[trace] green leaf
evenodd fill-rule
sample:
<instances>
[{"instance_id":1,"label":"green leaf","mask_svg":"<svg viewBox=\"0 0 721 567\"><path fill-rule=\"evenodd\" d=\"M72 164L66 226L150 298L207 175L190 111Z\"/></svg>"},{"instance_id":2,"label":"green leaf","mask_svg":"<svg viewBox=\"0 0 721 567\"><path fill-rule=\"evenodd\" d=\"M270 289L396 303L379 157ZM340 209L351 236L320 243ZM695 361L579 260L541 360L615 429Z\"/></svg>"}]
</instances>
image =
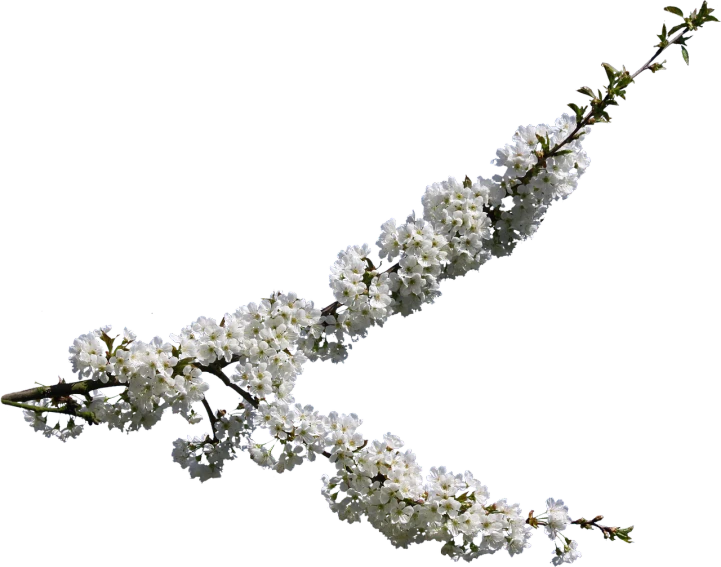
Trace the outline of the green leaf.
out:
<instances>
[{"instance_id":1,"label":"green leaf","mask_svg":"<svg viewBox=\"0 0 721 567\"><path fill-rule=\"evenodd\" d=\"M577 123L581 122L583 118L583 114L585 111L587 107L584 106L579 108L576 104L572 103L569 103L568 106L573 109L576 115L576 119Z\"/></svg>"},{"instance_id":2,"label":"green leaf","mask_svg":"<svg viewBox=\"0 0 721 567\"><path fill-rule=\"evenodd\" d=\"M465 188L469 188L472 186L472 182L470 178L467 176L465 176L465 178L463 182L463 187Z\"/></svg>"},{"instance_id":3,"label":"green leaf","mask_svg":"<svg viewBox=\"0 0 721 567\"><path fill-rule=\"evenodd\" d=\"M557 156L562 155L566 155L574 152L571 150L562 150L557 152L553 155Z\"/></svg>"},{"instance_id":4,"label":"green leaf","mask_svg":"<svg viewBox=\"0 0 721 567\"><path fill-rule=\"evenodd\" d=\"M705 21L707 22L710 21L714 21L718 22L719 21L716 17L709 15L705 17Z\"/></svg>"},{"instance_id":5,"label":"green leaf","mask_svg":"<svg viewBox=\"0 0 721 567\"><path fill-rule=\"evenodd\" d=\"M682 55L687 65L689 65L689 55L687 49L683 46L681 47L682 51Z\"/></svg>"},{"instance_id":6,"label":"green leaf","mask_svg":"<svg viewBox=\"0 0 721 567\"><path fill-rule=\"evenodd\" d=\"M669 36L674 34L674 33L682 28L686 27L688 26L684 23L685 24L680 24L673 27L669 32Z\"/></svg>"},{"instance_id":7,"label":"green leaf","mask_svg":"<svg viewBox=\"0 0 721 567\"><path fill-rule=\"evenodd\" d=\"M593 115L595 119L599 121L600 122L604 122L607 124L611 124L612 121L613 123L613 119L609 113L604 110L602 110Z\"/></svg>"},{"instance_id":8,"label":"green leaf","mask_svg":"<svg viewBox=\"0 0 721 567\"><path fill-rule=\"evenodd\" d=\"M654 73L657 71L664 70L666 70L666 68L662 66L664 65L662 64L666 62L665 59L663 63L655 63L651 65L648 68L652 71L650 72Z\"/></svg>"},{"instance_id":9,"label":"green leaf","mask_svg":"<svg viewBox=\"0 0 721 567\"><path fill-rule=\"evenodd\" d=\"M605 63L602 63L610 82L613 83L615 77L618 73L618 72L614 67L609 64Z\"/></svg>"},{"instance_id":10,"label":"green leaf","mask_svg":"<svg viewBox=\"0 0 721 567\"><path fill-rule=\"evenodd\" d=\"M581 88L576 91L579 92L588 96L592 98L595 98L595 94L593 93L592 89L586 86L585 86Z\"/></svg>"},{"instance_id":11,"label":"green leaf","mask_svg":"<svg viewBox=\"0 0 721 567\"><path fill-rule=\"evenodd\" d=\"M662 29L662 34L658 36L662 41L666 39L667 35L667 31L665 23L664 22Z\"/></svg>"},{"instance_id":12,"label":"green leaf","mask_svg":"<svg viewBox=\"0 0 721 567\"><path fill-rule=\"evenodd\" d=\"M707 1L705 0L704 1L700 9L699 14L702 15L702 16L707 14L708 12Z\"/></svg>"},{"instance_id":13,"label":"green leaf","mask_svg":"<svg viewBox=\"0 0 721 567\"><path fill-rule=\"evenodd\" d=\"M547 151L548 149L549 144L548 139L536 133L536 137L541 146L544 151Z\"/></svg>"},{"instance_id":14,"label":"green leaf","mask_svg":"<svg viewBox=\"0 0 721 567\"><path fill-rule=\"evenodd\" d=\"M664 10L677 15L681 17L684 17L683 13L679 8L671 6L668 6L664 8Z\"/></svg>"}]
</instances>

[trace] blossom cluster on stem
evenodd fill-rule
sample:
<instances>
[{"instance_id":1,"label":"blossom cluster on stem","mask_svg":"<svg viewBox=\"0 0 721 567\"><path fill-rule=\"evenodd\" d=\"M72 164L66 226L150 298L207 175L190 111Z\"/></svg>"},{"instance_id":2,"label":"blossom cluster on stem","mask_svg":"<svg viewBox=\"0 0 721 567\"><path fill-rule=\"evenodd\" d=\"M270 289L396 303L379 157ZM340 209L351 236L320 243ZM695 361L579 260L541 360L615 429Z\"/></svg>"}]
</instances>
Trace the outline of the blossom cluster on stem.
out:
<instances>
[{"instance_id":1,"label":"blossom cluster on stem","mask_svg":"<svg viewBox=\"0 0 721 567\"><path fill-rule=\"evenodd\" d=\"M355 414L321 413L296 401L292 392L306 362L320 360L345 361L353 343L397 313L408 316L439 297L442 280L463 276L493 258L511 254L518 242L535 234L552 202L570 196L590 162L581 144L594 123L609 121L608 109L642 71L665 68L654 60L671 45L679 44L687 64L686 33L716 19L706 2L686 17L678 7L665 8L684 20L668 32L664 23L655 55L634 74L603 64L609 80L605 95L584 86L577 91L591 98L589 106L570 105L575 115L562 114L553 124L519 126L510 143L497 150L493 164L504 169L501 174L458 182L453 178L428 186L422 198L423 215L411 214L403 224L391 219L381 225L376 261L368 244L346 247L331 267L330 286L336 301L322 309L292 293L274 292L268 297L225 314L221 321L201 316L166 342L157 336L146 344L126 329L121 336L110 337L110 326L79 336L70 348L72 371L85 380L30 389L3 396L3 403L23 408L26 420L34 430L63 441L77 437L84 428L76 419L129 432L153 427L169 409L195 424L203 419L194 406L201 403L211 425L209 434L175 440L172 458L202 482L220 476L226 463L245 451L256 464L282 474L321 454L336 467L334 476L324 476L322 493L340 519L352 523L364 518L398 547L430 540L442 541L442 553L454 559L470 559L504 550L514 556L528 547L532 531L542 526L556 546L552 564L571 563L580 557L576 543L561 533L570 525L601 530L605 539L631 541L631 529L599 525L604 516L572 521L564 501L548 498L543 514L524 517L519 504L508 504L506 499L491 501L489 490L468 471L457 475L441 467L432 467L425 479L413 453L393 433L369 442L360 432L361 419ZM208 374L240 395L243 401L232 411L213 411L208 400ZM99 390L120 387L121 393L108 397ZM48 425L48 415L70 418ZM396 262L381 271L383 261Z\"/></svg>"},{"instance_id":2,"label":"blossom cluster on stem","mask_svg":"<svg viewBox=\"0 0 721 567\"><path fill-rule=\"evenodd\" d=\"M95 422L129 432L154 426L168 409L195 424L203 418L193 406L203 403L212 427L208 434L175 440L172 458L201 481L219 477L226 463L245 451L256 464L283 473L321 454L337 468L334 477L323 476L323 494L338 518L352 523L365 518L397 547L429 540L442 541L442 554L467 560L504 549L513 556L527 548L535 525L524 518L519 505L502 500L490 501L490 491L467 471L461 475L434 466L426 479L411 450L401 451L403 441L389 432L382 440L369 441L358 431L362 422L356 414L320 414L311 406L297 403L292 392L306 361L320 360L344 361L353 342L367 335L371 326L380 326L395 313L407 316L439 297L441 281L465 275L495 256L503 256L535 232L551 202L569 197L590 162L580 144L591 127L576 128L575 117L564 114L552 125L518 127L510 144L498 150L495 165L505 168L502 175L459 182L452 178L429 186L422 198L423 216L410 215L403 224L391 219L382 225L375 262L370 245L350 246L341 252L331 268L330 285L336 303L322 310L292 293L278 293L225 314L221 321L201 316L168 342L158 337L145 344L128 330L113 338L108 326L77 337L70 349L72 369L81 377L124 389L112 398L100 393L72 402ZM213 375L242 395L243 400L234 411L212 411L205 397L211 385L203 377ZM566 513L558 512L563 503L549 499L546 528L553 540L571 522ZM33 427L47 434L49 427L39 413L29 410L25 414ZM564 141L572 131L577 135L556 155L545 158L545 150ZM571 543L553 562L574 560L578 555ZM61 438L76 437L83 426L64 427ZM382 261L395 263L381 271Z\"/></svg>"}]
</instances>

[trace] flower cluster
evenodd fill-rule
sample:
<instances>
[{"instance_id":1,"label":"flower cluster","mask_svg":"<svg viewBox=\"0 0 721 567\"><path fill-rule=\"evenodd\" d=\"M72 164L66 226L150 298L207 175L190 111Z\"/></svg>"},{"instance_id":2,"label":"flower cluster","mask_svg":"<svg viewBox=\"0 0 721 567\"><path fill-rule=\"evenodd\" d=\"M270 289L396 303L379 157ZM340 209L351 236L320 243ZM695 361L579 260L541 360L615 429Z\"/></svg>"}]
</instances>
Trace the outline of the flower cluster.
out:
<instances>
[{"instance_id":1,"label":"flower cluster","mask_svg":"<svg viewBox=\"0 0 721 567\"><path fill-rule=\"evenodd\" d=\"M538 157L562 144L577 128L576 117L563 114L552 126L545 124L535 126L519 127L513 137L514 144L498 150L494 164L506 168L504 176L493 176L493 183L498 185L490 191L491 203L499 213L494 224L494 236L492 250L493 256L502 256L510 254L518 241L534 235L548 207L553 201L566 198L576 189L578 180L591 163L581 144L586 135L590 133L591 127L585 126L579 129L570 141L566 142L561 151L551 151L552 155L539 162Z\"/></svg>"},{"instance_id":2,"label":"flower cluster","mask_svg":"<svg viewBox=\"0 0 721 567\"><path fill-rule=\"evenodd\" d=\"M112 398L96 393L90 401L85 403L85 410L91 412L97 422L107 424L110 429L116 428L121 430L134 431L142 427L148 430L160 420L165 410L171 409L173 413L179 413L190 423L197 423L201 419L191 406L204 398L204 393L210 387L201 377L201 370L185 364L179 374L158 378L154 376L153 382L139 375L130 376L128 387L111 402Z\"/></svg>"},{"instance_id":3,"label":"flower cluster","mask_svg":"<svg viewBox=\"0 0 721 567\"><path fill-rule=\"evenodd\" d=\"M439 283L442 279L458 277L478 268L493 256L504 256L512 251L517 242L534 234L552 201L566 198L576 188L578 180L590 163L580 141L591 131L589 126L580 129L561 151L552 152L576 129L576 117L564 114L553 125L520 126L512 138L514 143L498 150L495 164L506 168L504 175L486 179L479 177L475 183L468 178L461 184L453 178L428 186L422 200L424 210L422 220L412 215L400 226L393 218L383 224L377 243L380 259L400 259L393 267L379 275L368 256L368 247L350 247L339 255L339 259L332 268L331 285L337 301L347 308L328 323L335 334L340 326L350 336L363 336L370 325L383 322L390 313L410 314L440 295ZM374 313L368 298L374 293L369 287L376 279L385 285L377 294L383 301L382 310ZM538 160L548 152L553 156Z\"/></svg>"},{"instance_id":4,"label":"flower cluster","mask_svg":"<svg viewBox=\"0 0 721 567\"><path fill-rule=\"evenodd\" d=\"M340 252L331 269L330 284L336 302L321 311L292 293L278 293L225 315L220 322L203 316L172 337L176 347L157 337L145 344L126 329L119 342L108 335L109 326L77 338L70 349L73 371L107 386L125 386L121 394L110 398L100 394L76 403L93 421L129 431L154 425L168 407L194 424L201 419L192 406L202 400L211 422L213 433L174 441L173 459L201 482L221 475L224 463L245 449L255 463L282 473L322 454L336 465L336 476L323 478L323 494L338 517L352 523L364 517L397 547L428 540L443 541L443 554L468 560L504 549L513 556L525 549L534 526L523 518L519 506L502 500L490 503L488 490L468 472L461 476L436 467L425 480L411 450L401 451L403 441L389 433L380 441L367 442L358 431L361 421L355 414L319 414L312 406L296 403L292 393L304 363L314 359L344 361L350 347L343 339L365 337L370 326L381 325L393 314L409 315L440 295L441 280L462 276L493 257L507 255L519 241L533 234L551 202L571 194L589 161L579 144L587 128L566 139L576 128L575 118L564 115L553 125L519 127L512 144L498 150L495 164L507 168L502 176L459 183L453 179L428 186L423 197L423 218L412 215L400 226L392 219L381 225L378 258L397 262L382 272L373 264L369 245L351 246ZM201 375L210 372L245 398L235 411L212 413L204 395L209 387ZM548 500L544 526L553 540L571 522L563 501ZM51 429L36 412L26 412L32 426L48 435L76 436L80 426ZM563 537L552 563L570 562L579 557L575 543Z\"/></svg>"},{"instance_id":5,"label":"flower cluster","mask_svg":"<svg viewBox=\"0 0 721 567\"><path fill-rule=\"evenodd\" d=\"M492 256L487 242L492 236L492 222L489 216L489 201L491 190L498 192L499 187L488 181L481 178L473 184L461 185L452 178L445 182L428 187L422 199L424 207L424 217L430 220L434 228L448 243L447 259L448 263L443 276L451 278L463 275L471 270L476 269Z\"/></svg>"},{"instance_id":6,"label":"flower cluster","mask_svg":"<svg viewBox=\"0 0 721 567\"><path fill-rule=\"evenodd\" d=\"M331 478L323 476L323 493L332 509L341 519L352 523L364 516L397 547L406 547L410 544L433 540L445 542L441 552L455 559L462 558L468 560L504 549L511 555L519 553L528 546L532 528L526 523L517 504L509 505L503 500L488 504L489 492L468 470L464 475L450 473L443 467L431 469L425 484L413 453L407 450L401 453L402 441L397 437L387 433L382 441L376 441L354 451L343 451L343 457L336 461L337 475Z\"/></svg>"},{"instance_id":7,"label":"flower cluster","mask_svg":"<svg viewBox=\"0 0 721 567\"><path fill-rule=\"evenodd\" d=\"M336 362L343 361L348 354L343 339L345 334L353 340L366 336L367 330L370 326L377 325L382 326L385 321L393 312L392 306L394 302L391 295L391 279L388 273L379 273L369 257L371 251L368 244L362 246L351 246L338 254L338 258L331 268L330 285L339 307L345 307L341 312L328 314L322 318L322 324L325 330L322 338L316 338L312 344L306 345L309 357L313 360L319 358L325 360L330 359Z\"/></svg>"},{"instance_id":8,"label":"flower cluster","mask_svg":"<svg viewBox=\"0 0 721 567\"><path fill-rule=\"evenodd\" d=\"M70 418L63 427L58 421L52 428L47 422L47 417L36 411L24 410L24 419L34 430L42 433L46 437L55 437L65 442L70 438L75 438L83 431L83 424L76 424L74 419ZM51 399L44 399L39 401L38 406L44 408L49 407Z\"/></svg>"},{"instance_id":9,"label":"flower cluster","mask_svg":"<svg viewBox=\"0 0 721 567\"><path fill-rule=\"evenodd\" d=\"M362 446L365 438L361 430L363 422L357 413L343 413L335 411L321 413L312 404L297 402L291 404L275 399L259 406L257 415L252 419L257 428L255 438L251 436L245 439L245 445L256 466L273 471L277 474L292 471L305 462L316 463L327 450L330 454L330 461L334 462L347 460L352 452ZM272 438L270 442L260 440L266 436Z\"/></svg>"},{"instance_id":10,"label":"flower cluster","mask_svg":"<svg viewBox=\"0 0 721 567\"><path fill-rule=\"evenodd\" d=\"M108 373L111 369L108 358L107 345L101 337L112 329L109 325L100 329L97 329L90 333L84 334L74 340L73 345L68 349L71 354L69 359L72 365L73 372L78 374L81 377L87 377L107 383L109 378ZM123 346L127 345L134 337L128 336L123 338L125 342Z\"/></svg>"},{"instance_id":11,"label":"flower cluster","mask_svg":"<svg viewBox=\"0 0 721 567\"><path fill-rule=\"evenodd\" d=\"M148 429L158 422L166 409L171 408L174 413L179 413L192 423L198 420L191 408L192 404L203 399L203 395L209 386L200 377L200 370L187 364L188 359L179 364L179 350L157 336L149 343L138 341L133 333L125 329L119 344L115 345L116 339L109 336L111 327L107 326L77 338L70 348L70 359L74 370L82 376L88 376L107 385L111 379L117 385L128 384L126 388L112 404L106 396L97 395L90 401L84 401L86 411L91 411L98 422L105 422L112 428L136 430L142 427Z\"/></svg>"},{"instance_id":12,"label":"flower cluster","mask_svg":"<svg viewBox=\"0 0 721 567\"><path fill-rule=\"evenodd\" d=\"M417 219L412 214L403 225L397 227L393 218L382 225L382 232L377 242L380 249L379 256L393 260L399 253L401 257L394 271L390 273L391 288L395 302L394 309L405 316L420 308L423 303L432 301L440 294L438 280L446 263L449 250L446 238L434 229L432 223L424 219Z\"/></svg>"},{"instance_id":13,"label":"flower cluster","mask_svg":"<svg viewBox=\"0 0 721 567\"><path fill-rule=\"evenodd\" d=\"M567 538L564 538L564 543L563 548L556 547L556 555L552 560L552 564L556 566L566 563L571 563L582 556L577 550L578 545L576 541L571 540Z\"/></svg>"},{"instance_id":14,"label":"flower cluster","mask_svg":"<svg viewBox=\"0 0 721 567\"><path fill-rule=\"evenodd\" d=\"M262 300L260 304L251 303L240 308L231 314L226 314L220 323L211 318L201 317L172 339L180 343L179 352L203 366L208 366L216 363L240 361L256 364L262 362L268 364L278 383L293 379L295 369L306 359L302 353L288 353L289 346L308 333L320 335L322 330L317 325L321 311L314 309L312 303L298 298L292 293L285 295L275 292L272 297Z\"/></svg>"},{"instance_id":15,"label":"flower cluster","mask_svg":"<svg viewBox=\"0 0 721 567\"><path fill-rule=\"evenodd\" d=\"M229 412L222 410L216 410L213 414L213 426L214 436L198 433L187 433L183 436L171 442L169 456L177 468L202 483L219 478L223 475L225 464L234 460L236 456L242 452L243 446L242 440L251 430L250 422L255 414L252 406L241 403ZM188 425L194 425L204 418L199 414L195 413L188 421Z\"/></svg>"},{"instance_id":16,"label":"flower cluster","mask_svg":"<svg viewBox=\"0 0 721 567\"><path fill-rule=\"evenodd\" d=\"M188 476L196 479L200 482L205 483L212 479L219 478L222 474L226 463L232 459L235 449L232 443L226 440L219 443L207 443L205 434L187 434L182 438L170 442L171 459L180 470L187 472Z\"/></svg>"},{"instance_id":17,"label":"flower cluster","mask_svg":"<svg viewBox=\"0 0 721 567\"><path fill-rule=\"evenodd\" d=\"M548 535L551 540L559 539L563 547L556 547L556 555L552 561L553 565L560 565L563 563L571 563L582 556L577 550L577 542L571 540L560 534L572 521L568 513L568 507L564 504L563 500L556 500L549 498L546 503L546 510L544 514L541 518L545 516L545 528Z\"/></svg>"}]
</instances>

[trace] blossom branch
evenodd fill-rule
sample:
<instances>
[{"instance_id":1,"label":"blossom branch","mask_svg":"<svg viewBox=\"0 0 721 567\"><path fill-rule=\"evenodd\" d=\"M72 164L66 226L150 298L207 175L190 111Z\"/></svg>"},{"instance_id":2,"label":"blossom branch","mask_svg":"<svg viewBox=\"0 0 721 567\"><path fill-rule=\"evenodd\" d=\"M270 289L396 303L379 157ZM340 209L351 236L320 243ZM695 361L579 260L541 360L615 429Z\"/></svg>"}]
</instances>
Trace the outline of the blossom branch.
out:
<instances>
[{"instance_id":1,"label":"blossom branch","mask_svg":"<svg viewBox=\"0 0 721 567\"><path fill-rule=\"evenodd\" d=\"M356 415L320 414L310 405L293 404L292 390L305 362L320 359L343 360L347 353L346 337L355 340L396 313L408 315L436 298L440 280L464 275L493 257L507 255L517 242L532 235L552 202L569 196L589 162L580 142L595 122L610 122L607 110L642 71L664 68L653 61L670 45L679 44L688 63L685 33L715 19L705 4L670 32L682 31L669 40L664 25L656 54L633 75L603 63L609 80L605 96L585 86L578 91L592 98L589 111L570 103L576 117L565 114L552 125L520 127L513 137L514 144L499 150L496 165L507 168L504 175L486 179L441 182L425 189L423 217L412 216L399 228L393 219L384 224L378 242L380 259L401 257L381 274L370 259L370 246L349 246L332 266L331 284L336 300L321 310L292 293L274 292L259 305L251 303L217 321L202 316L182 331L175 347L158 337L145 344L127 330L118 346L103 328L77 338L70 350L74 372L94 379L27 390L2 396L2 403L26 409L26 420L47 436L55 434L40 413L64 413L129 431L152 427L169 407L193 423L199 419L191 405L200 401L208 415L214 436L174 441L173 459L202 481L220 476L225 461L233 459L239 450L247 450L254 461L281 473L321 454L336 466L336 477L324 477L323 494L340 519L354 522L365 516L397 546L428 540L446 541L441 553L468 560L503 549L513 555L524 551L532 531L543 525L552 541L559 537L554 566L580 557L575 543L559 533L571 524L602 531L605 539L631 541L630 528L599 525L604 516L572 521L562 500L548 499L545 513L536 518L532 510L525 522L519 505L489 501L489 491L467 471L461 476L433 466L425 484L412 451L401 452L402 440L389 433L380 441L369 442L357 430L362 420ZM204 394L210 386L199 377L205 372L213 375L245 400L236 413L214 412ZM104 396L89 397L90 390L122 385L127 388L112 405ZM256 429L266 429L277 442L261 443L251 437ZM75 436L82 427L71 421L58 437ZM88 404L85 412L71 395L85 395ZM230 378L223 370L240 361ZM42 406L23 403L43 399ZM677 7L666 10L684 16ZM279 458L272 453L280 445Z\"/></svg>"},{"instance_id":2,"label":"blossom branch","mask_svg":"<svg viewBox=\"0 0 721 567\"><path fill-rule=\"evenodd\" d=\"M74 382L67 382L63 381L52 386L41 386L3 395L1 399L3 404L16 406L15 402L35 401L47 398L56 399L61 398L65 398L71 395L87 395L89 392L100 389L119 386L127 386L127 383L119 382L115 377L111 377L104 383L99 380L90 379Z\"/></svg>"}]
</instances>

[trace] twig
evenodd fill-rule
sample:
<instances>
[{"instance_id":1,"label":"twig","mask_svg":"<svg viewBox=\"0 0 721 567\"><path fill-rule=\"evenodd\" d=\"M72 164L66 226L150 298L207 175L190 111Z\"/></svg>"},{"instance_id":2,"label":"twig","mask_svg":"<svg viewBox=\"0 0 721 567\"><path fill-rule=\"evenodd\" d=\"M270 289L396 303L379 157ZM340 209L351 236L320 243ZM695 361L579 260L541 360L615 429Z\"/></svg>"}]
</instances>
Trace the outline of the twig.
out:
<instances>
[{"instance_id":1,"label":"twig","mask_svg":"<svg viewBox=\"0 0 721 567\"><path fill-rule=\"evenodd\" d=\"M259 400L251 395L249 391L237 384L233 384L230 380L220 364L220 362L215 362L205 367L201 365L198 365L202 368L207 368L211 374L221 381L224 385L232 390L256 409L258 410ZM234 361L237 357L233 357Z\"/></svg>"},{"instance_id":2,"label":"twig","mask_svg":"<svg viewBox=\"0 0 721 567\"><path fill-rule=\"evenodd\" d=\"M542 168L546 167L546 160L557 155L560 149L573 139L580 129L589 125L593 115L601 110L605 110L608 106L612 106L612 101L606 99L607 95L611 94L607 91L603 93L604 98L601 100L600 105L595 108L593 104L589 104L589 109L577 125L575 130L568 135L563 141L558 143L547 153L542 156L537 164L527 171L523 176L515 178L519 183L511 184L511 198L517 195L516 188L527 184ZM648 69L661 55L665 50L685 35L693 35L693 32L686 30L681 30L670 39L666 43L663 47L657 47L646 62L637 69L629 76L631 83L642 73ZM501 211L501 206L496 207L484 207L483 210L491 219L494 224Z\"/></svg>"},{"instance_id":3,"label":"twig","mask_svg":"<svg viewBox=\"0 0 721 567\"><path fill-rule=\"evenodd\" d=\"M203 398L200 402L201 407L202 406L203 410L208 417L208 433L211 437L211 438L215 439L215 424L218 420L213 411L213 408L210 404L210 400L207 398Z\"/></svg>"},{"instance_id":4,"label":"twig","mask_svg":"<svg viewBox=\"0 0 721 567\"><path fill-rule=\"evenodd\" d=\"M69 404L62 407L55 407L39 406L31 404L26 404L12 401L8 401L3 398L3 402L4 404L39 413L54 413L65 414L81 418L85 420L91 425L99 423L93 413L88 411L78 411L76 408L77 406Z\"/></svg>"},{"instance_id":5,"label":"twig","mask_svg":"<svg viewBox=\"0 0 721 567\"><path fill-rule=\"evenodd\" d=\"M36 406L29 404L25 404L18 402L12 402L9 400L1 400L3 404L4 404L17 409L33 411L40 413L66 413L71 415L75 415L75 412L66 407L67 408L56 408L45 406Z\"/></svg>"}]
</instances>

